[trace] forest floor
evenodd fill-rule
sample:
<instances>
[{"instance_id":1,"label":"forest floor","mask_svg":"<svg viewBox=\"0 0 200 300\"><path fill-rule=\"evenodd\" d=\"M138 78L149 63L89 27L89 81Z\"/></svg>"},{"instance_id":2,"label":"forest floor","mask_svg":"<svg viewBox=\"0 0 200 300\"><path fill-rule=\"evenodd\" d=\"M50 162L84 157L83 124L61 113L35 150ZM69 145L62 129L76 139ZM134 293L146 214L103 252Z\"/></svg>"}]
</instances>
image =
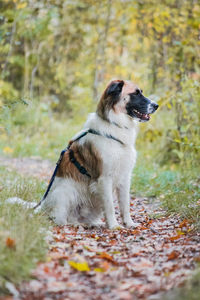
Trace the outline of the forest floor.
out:
<instances>
[{"instance_id":1,"label":"forest floor","mask_svg":"<svg viewBox=\"0 0 200 300\"><path fill-rule=\"evenodd\" d=\"M48 238L49 242L49 250L45 262L40 262L32 273L33 277L30 281L22 283L19 289L13 290L16 299L97 299L121 299L125 300L134 299L164 299L165 292L175 287L182 285L191 274L200 258L200 233L193 231L193 225L187 220L181 219L177 216L168 216L157 201L145 198L137 198L131 197L131 214L134 220L141 224L137 229L129 229L109 230L105 228L87 229L81 226L76 228L69 226L58 227L54 226ZM34 176L45 181L49 180L53 169L50 162L35 158L0 158L0 164L8 169L14 169L24 176ZM119 211L116 202L116 213L120 223Z\"/></svg>"}]
</instances>

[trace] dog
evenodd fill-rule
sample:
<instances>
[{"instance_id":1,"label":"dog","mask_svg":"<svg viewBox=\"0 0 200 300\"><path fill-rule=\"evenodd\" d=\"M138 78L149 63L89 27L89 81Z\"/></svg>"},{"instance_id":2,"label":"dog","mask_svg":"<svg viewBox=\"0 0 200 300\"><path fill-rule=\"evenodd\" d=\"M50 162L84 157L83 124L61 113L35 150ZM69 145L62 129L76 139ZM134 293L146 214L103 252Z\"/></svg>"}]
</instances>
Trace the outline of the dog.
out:
<instances>
[{"instance_id":1,"label":"dog","mask_svg":"<svg viewBox=\"0 0 200 300\"><path fill-rule=\"evenodd\" d=\"M64 154L59 164L55 179L47 196L41 204L42 209L48 212L51 218L59 225L73 224L74 225L82 224L87 227L102 226L102 216L104 216L108 229L114 229L120 227L115 216L114 203L115 196L117 198L123 225L128 228L139 226L132 219L130 215L130 196L129 194L132 170L136 162L136 155L135 144L138 128L138 122L146 122L150 120L150 114L154 113L157 109L158 105L143 95L142 90L133 83L126 80L113 80L107 86L97 106L96 112L90 114L84 126L84 130L73 138L68 149Z\"/></svg>"}]
</instances>

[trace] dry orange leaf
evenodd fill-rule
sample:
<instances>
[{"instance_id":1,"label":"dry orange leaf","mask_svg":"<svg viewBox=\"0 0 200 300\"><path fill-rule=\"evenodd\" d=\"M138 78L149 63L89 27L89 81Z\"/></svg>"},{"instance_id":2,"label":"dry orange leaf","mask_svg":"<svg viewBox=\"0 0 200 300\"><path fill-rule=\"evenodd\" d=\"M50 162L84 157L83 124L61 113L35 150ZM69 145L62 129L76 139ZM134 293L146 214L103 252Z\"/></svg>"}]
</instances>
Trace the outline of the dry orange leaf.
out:
<instances>
[{"instance_id":1,"label":"dry orange leaf","mask_svg":"<svg viewBox=\"0 0 200 300\"><path fill-rule=\"evenodd\" d=\"M170 237L168 238L172 241L174 241L182 237L181 235L175 235L177 236Z\"/></svg>"},{"instance_id":2,"label":"dry orange leaf","mask_svg":"<svg viewBox=\"0 0 200 300\"><path fill-rule=\"evenodd\" d=\"M109 244L112 245L116 245L117 243L117 241L115 240L110 240Z\"/></svg>"},{"instance_id":3,"label":"dry orange leaf","mask_svg":"<svg viewBox=\"0 0 200 300\"><path fill-rule=\"evenodd\" d=\"M185 218L179 225L179 228L186 227L188 226L188 222Z\"/></svg>"},{"instance_id":4,"label":"dry orange leaf","mask_svg":"<svg viewBox=\"0 0 200 300\"><path fill-rule=\"evenodd\" d=\"M175 259L179 257L180 253L177 251L175 250L171 252L168 256L168 257L167 261Z\"/></svg>"},{"instance_id":5,"label":"dry orange leaf","mask_svg":"<svg viewBox=\"0 0 200 300\"><path fill-rule=\"evenodd\" d=\"M106 272L109 268L110 264L106 261L102 261L104 262L101 262L100 267L96 268L94 268L94 271L97 272Z\"/></svg>"},{"instance_id":6,"label":"dry orange leaf","mask_svg":"<svg viewBox=\"0 0 200 300\"><path fill-rule=\"evenodd\" d=\"M103 258L107 259L108 260L113 261L113 257L108 254L109 253L103 252L101 254L100 252L100 257Z\"/></svg>"},{"instance_id":7,"label":"dry orange leaf","mask_svg":"<svg viewBox=\"0 0 200 300\"><path fill-rule=\"evenodd\" d=\"M142 226L138 228L140 229L138 230L147 230L150 229L144 226Z\"/></svg>"},{"instance_id":8,"label":"dry orange leaf","mask_svg":"<svg viewBox=\"0 0 200 300\"><path fill-rule=\"evenodd\" d=\"M10 248L13 248L17 245L16 244L15 240L9 237L6 239L6 246Z\"/></svg>"},{"instance_id":9,"label":"dry orange leaf","mask_svg":"<svg viewBox=\"0 0 200 300\"><path fill-rule=\"evenodd\" d=\"M131 232L131 233L135 235L136 235L140 234L139 230L136 229Z\"/></svg>"},{"instance_id":10,"label":"dry orange leaf","mask_svg":"<svg viewBox=\"0 0 200 300\"><path fill-rule=\"evenodd\" d=\"M44 266L44 271L45 273L49 273L49 271L50 271L48 266Z\"/></svg>"},{"instance_id":11,"label":"dry orange leaf","mask_svg":"<svg viewBox=\"0 0 200 300\"><path fill-rule=\"evenodd\" d=\"M99 254L100 257L112 262L112 263L117 264L117 263L112 256L105 252L103 252Z\"/></svg>"}]
</instances>

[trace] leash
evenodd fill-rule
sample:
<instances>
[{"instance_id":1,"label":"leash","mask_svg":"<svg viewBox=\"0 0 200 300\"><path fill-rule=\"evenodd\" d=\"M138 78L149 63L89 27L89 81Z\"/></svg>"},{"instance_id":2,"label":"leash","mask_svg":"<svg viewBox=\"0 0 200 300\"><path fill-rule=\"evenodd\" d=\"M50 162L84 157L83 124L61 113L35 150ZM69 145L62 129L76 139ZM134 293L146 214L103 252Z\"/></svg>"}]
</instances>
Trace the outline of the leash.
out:
<instances>
[{"instance_id":1,"label":"leash","mask_svg":"<svg viewBox=\"0 0 200 300\"><path fill-rule=\"evenodd\" d=\"M61 151L60 156L56 164L56 166L53 173L46 191L44 195L40 201L33 209L35 209L41 205L41 204L46 198L50 190L56 176L58 168L59 168L60 164L65 153L65 152L69 151L69 158L70 160L75 166L79 171L81 174L85 175L90 178L91 178L91 176L83 166L78 162L74 156L74 151L71 149L70 148L72 144L88 134L89 133L104 137L111 139L118 142L122 145L124 145L124 143L120 140L111 135L105 134L103 136L100 132L93 129L88 129L82 133L74 139L70 141L68 145L65 149Z\"/></svg>"}]
</instances>

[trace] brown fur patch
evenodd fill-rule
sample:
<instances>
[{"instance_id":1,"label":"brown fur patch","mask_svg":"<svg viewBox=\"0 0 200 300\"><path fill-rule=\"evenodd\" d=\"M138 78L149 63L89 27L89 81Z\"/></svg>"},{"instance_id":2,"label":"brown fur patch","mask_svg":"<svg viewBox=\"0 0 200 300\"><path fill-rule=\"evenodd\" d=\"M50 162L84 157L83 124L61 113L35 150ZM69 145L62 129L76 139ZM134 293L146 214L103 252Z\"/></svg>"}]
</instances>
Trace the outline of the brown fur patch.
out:
<instances>
[{"instance_id":1,"label":"brown fur patch","mask_svg":"<svg viewBox=\"0 0 200 300\"><path fill-rule=\"evenodd\" d=\"M108 95L108 91L110 88L112 84L117 83L122 83L125 81L119 80L114 80L113 82L112 80L106 88L102 95L97 107L97 114L102 118L105 120L107 120L107 112L111 109L113 109L115 104L116 104L119 99L120 98L116 96L118 95L114 95L114 98L112 95Z\"/></svg>"},{"instance_id":2,"label":"brown fur patch","mask_svg":"<svg viewBox=\"0 0 200 300\"><path fill-rule=\"evenodd\" d=\"M71 145L70 149L72 149L73 150L75 159L84 167L91 176L92 181L93 180L97 180L97 178L101 175L102 171L102 161L98 152L91 142L87 142L83 145L79 145L76 141ZM70 161L69 156L69 151L67 151L64 155L61 162L57 172L57 176L60 177L68 177L80 182L81 181L87 181L91 179L85 175L81 174L74 164Z\"/></svg>"}]
</instances>

